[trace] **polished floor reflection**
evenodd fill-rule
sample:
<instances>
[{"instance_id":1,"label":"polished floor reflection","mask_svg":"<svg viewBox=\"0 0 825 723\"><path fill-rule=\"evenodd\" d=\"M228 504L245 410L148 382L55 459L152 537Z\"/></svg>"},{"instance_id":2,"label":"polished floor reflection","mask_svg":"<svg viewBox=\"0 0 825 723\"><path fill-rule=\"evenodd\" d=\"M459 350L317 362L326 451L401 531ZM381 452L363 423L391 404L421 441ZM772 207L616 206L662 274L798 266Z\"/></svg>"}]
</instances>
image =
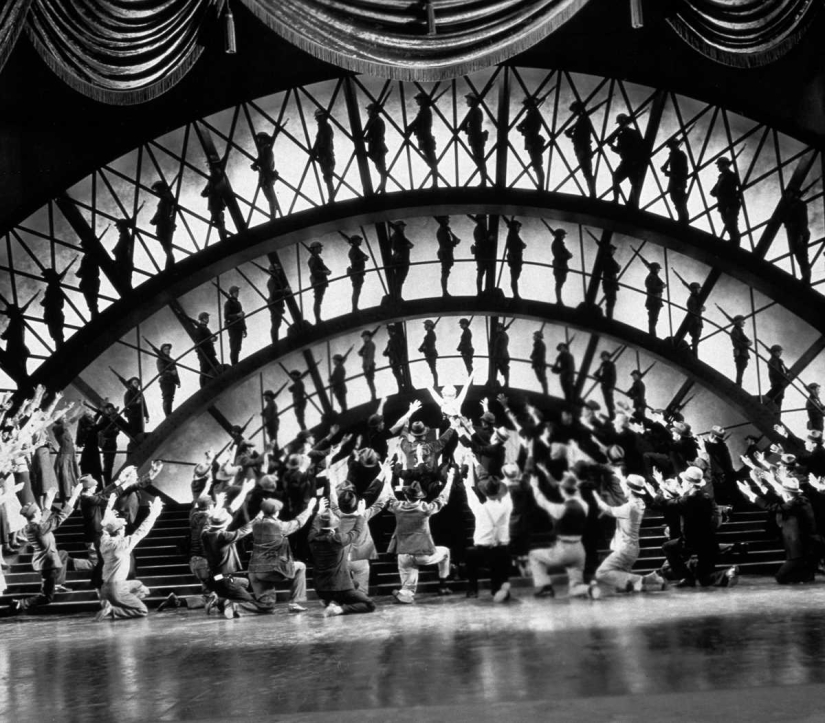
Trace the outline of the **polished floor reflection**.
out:
<instances>
[{"instance_id":1,"label":"polished floor reflection","mask_svg":"<svg viewBox=\"0 0 825 723\"><path fill-rule=\"evenodd\" d=\"M317 720L335 714L336 720L545 720L580 720L588 713L612 721L649 720L824 720L820 705L825 687L825 586L779 588L766 579L755 579L729 590L692 590L590 601L534 600L525 589L511 605L495 606L488 600L424 597L414 606L382 605L374 615L324 619L317 607L301 615L277 614L231 621L185 610L157 614L140 621L96 624L86 617L13 619L0 625L0 720L218 721L260 719Z\"/></svg>"}]
</instances>

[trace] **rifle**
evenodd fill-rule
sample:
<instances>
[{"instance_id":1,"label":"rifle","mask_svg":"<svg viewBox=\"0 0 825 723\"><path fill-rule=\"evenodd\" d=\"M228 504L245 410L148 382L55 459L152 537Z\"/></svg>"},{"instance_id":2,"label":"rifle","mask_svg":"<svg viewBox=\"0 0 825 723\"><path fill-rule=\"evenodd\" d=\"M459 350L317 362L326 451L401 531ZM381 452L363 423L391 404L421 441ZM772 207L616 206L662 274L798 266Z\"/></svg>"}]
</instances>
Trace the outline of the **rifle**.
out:
<instances>
[{"instance_id":1,"label":"rifle","mask_svg":"<svg viewBox=\"0 0 825 723\"><path fill-rule=\"evenodd\" d=\"M674 274L689 291L690 287L690 286L686 280L680 275L678 271L674 268L672 270Z\"/></svg>"},{"instance_id":2,"label":"rifle","mask_svg":"<svg viewBox=\"0 0 825 723\"><path fill-rule=\"evenodd\" d=\"M533 98L536 107L542 105L549 95L558 87L558 83L557 83L549 89L546 93L540 97L536 97L536 96L532 94L528 94L525 98Z\"/></svg>"},{"instance_id":3,"label":"rifle","mask_svg":"<svg viewBox=\"0 0 825 723\"><path fill-rule=\"evenodd\" d=\"M343 361L345 362L350 354L353 350L355 345L351 345L346 352L342 355L343 357Z\"/></svg>"},{"instance_id":4,"label":"rifle","mask_svg":"<svg viewBox=\"0 0 825 723\"><path fill-rule=\"evenodd\" d=\"M646 104L644 107L628 114L630 119L634 125L638 125L637 122L642 116L651 110L650 104ZM623 129L620 126L604 139L598 146L603 148L606 144L612 146L613 141L618 134Z\"/></svg>"},{"instance_id":5,"label":"rifle","mask_svg":"<svg viewBox=\"0 0 825 723\"><path fill-rule=\"evenodd\" d=\"M274 395L273 399L278 397L282 391L286 388L289 383L289 381L285 381L274 393Z\"/></svg>"},{"instance_id":6,"label":"rifle","mask_svg":"<svg viewBox=\"0 0 825 723\"><path fill-rule=\"evenodd\" d=\"M450 90L449 86L445 89L435 97L429 95L430 99L430 103L433 105Z\"/></svg>"},{"instance_id":7,"label":"rifle","mask_svg":"<svg viewBox=\"0 0 825 723\"><path fill-rule=\"evenodd\" d=\"M13 308L17 308L21 316L26 312L29 307L36 299L39 295L40 291L39 290L21 307L19 307L15 304L10 302L0 293L0 300L8 307L4 311L0 312L9 316L9 309Z\"/></svg>"},{"instance_id":8,"label":"rifle","mask_svg":"<svg viewBox=\"0 0 825 723\"><path fill-rule=\"evenodd\" d=\"M546 220L542 218L541 220L542 222L551 234L555 234L557 230L552 227Z\"/></svg>"},{"instance_id":9,"label":"rifle","mask_svg":"<svg viewBox=\"0 0 825 723\"><path fill-rule=\"evenodd\" d=\"M718 303L715 304L719 310L730 324L733 324L733 317L728 314Z\"/></svg>"},{"instance_id":10,"label":"rifle","mask_svg":"<svg viewBox=\"0 0 825 723\"><path fill-rule=\"evenodd\" d=\"M565 132L568 126L571 125L576 116L572 114L568 119L553 135L551 139L556 139ZM591 108L584 111L585 115L590 115L604 105L608 103L610 99L606 98Z\"/></svg>"},{"instance_id":11,"label":"rifle","mask_svg":"<svg viewBox=\"0 0 825 723\"><path fill-rule=\"evenodd\" d=\"M351 237L339 230L338 232L341 237L346 241L349 243L350 243L350 241Z\"/></svg>"},{"instance_id":12,"label":"rifle","mask_svg":"<svg viewBox=\"0 0 825 723\"><path fill-rule=\"evenodd\" d=\"M212 283L219 291L224 298L228 300L232 298L231 297L228 292L221 288L217 282L213 281Z\"/></svg>"},{"instance_id":13,"label":"rifle","mask_svg":"<svg viewBox=\"0 0 825 723\"><path fill-rule=\"evenodd\" d=\"M514 317L509 323L504 326L504 331L507 331L512 326L516 319Z\"/></svg>"},{"instance_id":14,"label":"rifle","mask_svg":"<svg viewBox=\"0 0 825 723\"><path fill-rule=\"evenodd\" d=\"M150 346L154 354L159 357L161 356L161 350L153 344L145 337L143 337L144 341Z\"/></svg>"},{"instance_id":15,"label":"rifle","mask_svg":"<svg viewBox=\"0 0 825 723\"><path fill-rule=\"evenodd\" d=\"M110 371L116 376L121 383L127 390L132 389L128 381L115 370L110 366L109 367Z\"/></svg>"},{"instance_id":16,"label":"rifle","mask_svg":"<svg viewBox=\"0 0 825 723\"><path fill-rule=\"evenodd\" d=\"M63 271L58 274L58 280L62 282L68 272L80 256L76 255L66 267Z\"/></svg>"}]
</instances>

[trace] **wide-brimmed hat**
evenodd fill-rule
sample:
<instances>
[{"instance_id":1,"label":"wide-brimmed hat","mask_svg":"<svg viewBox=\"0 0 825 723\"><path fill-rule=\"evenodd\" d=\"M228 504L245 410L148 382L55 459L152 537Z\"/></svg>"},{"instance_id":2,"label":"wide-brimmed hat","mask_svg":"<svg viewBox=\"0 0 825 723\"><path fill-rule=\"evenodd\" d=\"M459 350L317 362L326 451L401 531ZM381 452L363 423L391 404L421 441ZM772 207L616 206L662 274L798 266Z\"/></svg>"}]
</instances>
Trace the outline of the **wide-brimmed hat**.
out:
<instances>
[{"instance_id":1,"label":"wide-brimmed hat","mask_svg":"<svg viewBox=\"0 0 825 723\"><path fill-rule=\"evenodd\" d=\"M621 446L617 445L611 445L607 450L607 456L609 461L615 463L619 463L625 461L625 451Z\"/></svg>"},{"instance_id":2,"label":"wide-brimmed hat","mask_svg":"<svg viewBox=\"0 0 825 723\"><path fill-rule=\"evenodd\" d=\"M509 463L502 466L502 473L505 479L514 481L518 481L521 475L521 471L517 465L513 463Z\"/></svg>"},{"instance_id":3,"label":"wide-brimmed hat","mask_svg":"<svg viewBox=\"0 0 825 723\"><path fill-rule=\"evenodd\" d=\"M495 429L494 436L503 442L507 441L510 437L510 433L508 429L502 426Z\"/></svg>"},{"instance_id":4,"label":"wide-brimmed hat","mask_svg":"<svg viewBox=\"0 0 825 723\"><path fill-rule=\"evenodd\" d=\"M365 467L377 467L380 461L377 453L372 448L366 448L358 451L358 460L361 465Z\"/></svg>"},{"instance_id":5,"label":"wide-brimmed hat","mask_svg":"<svg viewBox=\"0 0 825 723\"><path fill-rule=\"evenodd\" d=\"M643 493L646 491L645 482L644 478L640 475L636 474L629 474L626 478L626 482L628 487L632 492Z\"/></svg>"},{"instance_id":6,"label":"wide-brimmed hat","mask_svg":"<svg viewBox=\"0 0 825 723\"><path fill-rule=\"evenodd\" d=\"M274 475L263 475L258 481L258 486L262 489L266 491L273 492L277 489L277 477Z\"/></svg>"},{"instance_id":7,"label":"wide-brimmed hat","mask_svg":"<svg viewBox=\"0 0 825 723\"><path fill-rule=\"evenodd\" d=\"M412 423L410 427L410 432L413 436L418 437L422 437L426 435L429 429L422 421L417 421Z\"/></svg>"},{"instance_id":8,"label":"wide-brimmed hat","mask_svg":"<svg viewBox=\"0 0 825 723\"><path fill-rule=\"evenodd\" d=\"M423 490L419 481L415 480L410 484L402 489L408 499L422 499L426 497L426 494Z\"/></svg>"},{"instance_id":9,"label":"wide-brimmed hat","mask_svg":"<svg viewBox=\"0 0 825 723\"><path fill-rule=\"evenodd\" d=\"M798 480L794 477L787 477L782 480L782 486L784 490L795 493L800 493L801 491L800 485Z\"/></svg>"},{"instance_id":10,"label":"wide-brimmed hat","mask_svg":"<svg viewBox=\"0 0 825 723\"><path fill-rule=\"evenodd\" d=\"M215 511L209 518L208 523L210 527L217 528L223 528L229 525L232 520L232 516L227 509L222 508Z\"/></svg>"},{"instance_id":11,"label":"wide-brimmed hat","mask_svg":"<svg viewBox=\"0 0 825 723\"><path fill-rule=\"evenodd\" d=\"M680 478L685 481L693 484L698 485L704 482L704 475L702 470L695 466L691 466L679 474Z\"/></svg>"}]
</instances>

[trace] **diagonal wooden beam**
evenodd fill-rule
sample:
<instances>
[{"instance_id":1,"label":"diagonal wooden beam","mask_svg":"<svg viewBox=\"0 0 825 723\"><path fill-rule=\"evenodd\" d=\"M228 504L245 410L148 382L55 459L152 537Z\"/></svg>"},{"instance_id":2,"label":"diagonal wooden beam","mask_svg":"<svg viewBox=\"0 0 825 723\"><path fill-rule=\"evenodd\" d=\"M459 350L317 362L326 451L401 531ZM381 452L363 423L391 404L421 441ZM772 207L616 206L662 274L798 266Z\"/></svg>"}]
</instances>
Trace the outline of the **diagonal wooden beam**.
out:
<instances>
[{"instance_id":1,"label":"diagonal wooden beam","mask_svg":"<svg viewBox=\"0 0 825 723\"><path fill-rule=\"evenodd\" d=\"M789 384L802 374L804 370L808 367L825 348L825 334L819 336L797 360L789 369L787 377Z\"/></svg>"},{"instance_id":2,"label":"diagonal wooden beam","mask_svg":"<svg viewBox=\"0 0 825 723\"><path fill-rule=\"evenodd\" d=\"M596 350L600 341L600 336L595 334L590 337L578 371L575 387L575 392L576 398L581 397L584 387L589 375L589 371L592 365Z\"/></svg>"},{"instance_id":3,"label":"diagonal wooden beam","mask_svg":"<svg viewBox=\"0 0 825 723\"><path fill-rule=\"evenodd\" d=\"M637 183L633 185L630 195L629 203L633 208L638 208L641 192L648 174L651 158L650 158L660 126L667 97L667 92L662 90L657 90L652 101L648 122L643 139L645 155L649 159L645 166L645 170L640 176Z\"/></svg>"},{"instance_id":4,"label":"diagonal wooden beam","mask_svg":"<svg viewBox=\"0 0 825 723\"><path fill-rule=\"evenodd\" d=\"M236 197L231 187L229 179L225 171L222 187L224 190L223 198L230 215L236 228L237 232L245 231L247 227L246 220L241 210ZM218 152L211 134L209 130L201 123L195 122L194 127L208 158L210 162L220 162L222 159Z\"/></svg>"},{"instance_id":5,"label":"diagonal wooden beam","mask_svg":"<svg viewBox=\"0 0 825 723\"><path fill-rule=\"evenodd\" d=\"M695 385L695 380L688 378L682 384L664 410L667 412L677 411L681 406L688 395Z\"/></svg>"}]
</instances>

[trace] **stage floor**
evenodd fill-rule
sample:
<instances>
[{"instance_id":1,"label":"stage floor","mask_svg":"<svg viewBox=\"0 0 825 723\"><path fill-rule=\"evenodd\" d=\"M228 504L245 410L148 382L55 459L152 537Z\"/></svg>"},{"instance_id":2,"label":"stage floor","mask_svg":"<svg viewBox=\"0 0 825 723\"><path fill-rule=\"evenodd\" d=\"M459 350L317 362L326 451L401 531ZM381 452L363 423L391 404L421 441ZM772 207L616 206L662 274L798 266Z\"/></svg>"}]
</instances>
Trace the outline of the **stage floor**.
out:
<instances>
[{"instance_id":1,"label":"stage floor","mask_svg":"<svg viewBox=\"0 0 825 723\"><path fill-rule=\"evenodd\" d=\"M745 579L733 589L687 590L590 600L534 600L529 589L516 589L517 600L495 606L484 591L480 599L422 597L411 607L383 599L376 614L324 619L316 603L304 614L288 615L285 605L273 615L230 620L183 609L133 621L95 623L87 617L23 617L0 621L0 721L35 723L50 721L259 721L263 720L410 721L624 721L824 721L825 713L825 585L779 587L767 578Z\"/></svg>"}]
</instances>

